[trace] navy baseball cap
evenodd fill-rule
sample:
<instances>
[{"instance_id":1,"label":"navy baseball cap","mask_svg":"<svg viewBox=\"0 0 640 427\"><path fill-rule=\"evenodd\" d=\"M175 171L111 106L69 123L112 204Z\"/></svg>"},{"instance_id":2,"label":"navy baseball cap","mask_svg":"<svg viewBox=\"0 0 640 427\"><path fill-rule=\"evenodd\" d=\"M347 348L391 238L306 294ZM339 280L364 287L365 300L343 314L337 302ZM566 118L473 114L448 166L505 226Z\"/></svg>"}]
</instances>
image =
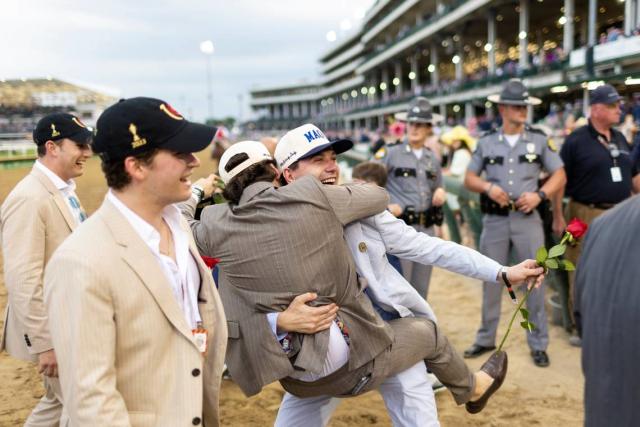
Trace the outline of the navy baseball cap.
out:
<instances>
[{"instance_id":1,"label":"navy baseball cap","mask_svg":"<svg viewBox=\"0 0 640 427\"><path fill-rule=\"evenodd\" d=\"M43 145L49 140L54 141L68 138L78 144L86 144L90 143L93 136L92 129L84 124L76 116L66 113L52 113L42 118L37 124L33 132L33 140L38 145Z\"/></svg>"},{"instance_id":2,"label":"navy baseball cap","mask_svg":"<svg viewBox=\"0 0 640 427\"><path fill-rule=\"evenodd\" d=\"M600 86L590 92L590 105L599 104L612 104L617 102L623 98L621 97L613 86L609 84L604 85Z\"/></svg>"},{"instance_id":3,"label":"navy baseball cap","mask_svg":"<svg viewBox=\"0 0 640 427\"><path fill-rule=\"evenodd\" d=\"M105 160L116 160L141 153L156 148L160 148L180 153L189 153L198 152L206 148L214 139L217 129L213 127L188 121L166 102L158 99L141 97L122 100L106 109L98 119L94 138L93 151L97 153Z\"/></svg>"}]
</instances>

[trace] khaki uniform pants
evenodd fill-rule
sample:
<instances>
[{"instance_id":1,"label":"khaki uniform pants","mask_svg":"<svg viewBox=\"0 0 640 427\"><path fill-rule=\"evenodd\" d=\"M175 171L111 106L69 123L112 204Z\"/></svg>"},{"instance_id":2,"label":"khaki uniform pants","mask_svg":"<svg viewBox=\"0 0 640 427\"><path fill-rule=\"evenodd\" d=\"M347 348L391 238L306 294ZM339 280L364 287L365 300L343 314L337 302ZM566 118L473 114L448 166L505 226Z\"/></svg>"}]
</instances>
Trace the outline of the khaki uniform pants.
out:
<instances>
[{"instance_id":1,"label":"khaki uniform pants","mask_svg":"<svg viewBox=\"0 0 640 427\"><path fill-rule=\"evenodd\" d=\"M607 210L590 207L570 199L565 211L565 216L567 223L573 218L577 218L584 222L590 226L594 219L596 218ZM573 326L575 329L574 308L575 271L568 272L569 287L568 300L568 306ZM583 238L582 237L576 246L567 245L567 248L564 256L575 265L578 266L580 256L582 247L582 242Z\"/></svg>"}]
</instances>

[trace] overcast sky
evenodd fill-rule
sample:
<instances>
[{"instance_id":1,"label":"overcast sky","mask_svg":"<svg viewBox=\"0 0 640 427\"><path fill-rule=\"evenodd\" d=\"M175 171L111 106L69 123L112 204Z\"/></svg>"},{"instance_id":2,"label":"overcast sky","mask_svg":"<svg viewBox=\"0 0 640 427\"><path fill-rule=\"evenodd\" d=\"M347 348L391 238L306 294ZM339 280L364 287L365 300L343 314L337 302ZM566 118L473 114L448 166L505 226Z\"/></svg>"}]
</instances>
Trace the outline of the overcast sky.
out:
<instances>
[{"instance_id":1,"label":"overcast sky","mask_svg":"<svg viewBox=\"0 0 640 427\"><path fill-rule=\"evenodd\" d=\"M0 15L0 78L10 79L52 76L59 79L89 85L120 97L149 96L161 98L173 104L176 109L193 119L202 120L207 114L206 56L200 51L200 42L211 39L216 52L212 55L214 114L217 117L240 114L239 96L243 97L242 115L244 119L249 118L248 93L252 87L284 84L316 79L319 74L318 57L332 46L326 39L327 31L334 30L341 36L340 24L346 19L352 23L373 4L373 0L107 0L100 1L41 0L3 0Z\"/></svg>"}]
</instances>

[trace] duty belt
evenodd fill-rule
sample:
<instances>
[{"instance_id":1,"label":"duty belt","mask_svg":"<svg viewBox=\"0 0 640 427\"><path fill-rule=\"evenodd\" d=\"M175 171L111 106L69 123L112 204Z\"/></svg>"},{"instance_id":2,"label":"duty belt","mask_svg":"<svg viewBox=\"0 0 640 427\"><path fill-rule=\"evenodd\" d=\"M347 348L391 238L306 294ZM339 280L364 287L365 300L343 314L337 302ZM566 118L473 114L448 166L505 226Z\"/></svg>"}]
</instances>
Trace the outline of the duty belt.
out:
<instances>
[{"instance_id":1,"label":"duty belt","mask_svg":"<svg viewBox=\"0 0 640 427\"><path fill-rule=\"evenodd\" d=\"M480 209L483 214L490 214L502 216L508 216L510 212L515 212L519 209L516 207L515 200L509 200L509 204L503 207L488 197L486 194L482 193L480 196ZM531 211L525 214L529 215L534 211Z\"/></svg>"},{"instance_id":2,"label":"duty belt","mask_svg":"<svg viewBox=\"0 0 640 427\"><path fill-rule=\"evenodd\" d=\"M433 206L422 212L417 212L411 207L406 208L400 218L404 220L407 225L421 225L427 228L437 224L439 226L443 224L444 215L442 207Z\"/></svg>"}]
</instances>

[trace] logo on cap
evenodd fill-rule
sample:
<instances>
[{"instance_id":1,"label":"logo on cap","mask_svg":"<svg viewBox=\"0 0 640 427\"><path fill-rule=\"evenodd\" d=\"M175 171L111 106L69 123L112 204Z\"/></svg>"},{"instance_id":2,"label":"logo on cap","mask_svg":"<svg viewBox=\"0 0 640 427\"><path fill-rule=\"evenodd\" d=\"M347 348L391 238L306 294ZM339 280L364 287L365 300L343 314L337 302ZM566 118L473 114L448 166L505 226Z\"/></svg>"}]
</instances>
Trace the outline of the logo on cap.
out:
<instances>
[{"instance_id":1,"label":"logo on cap","mask_svg":"<svg viewBox=\"0 0 640 427\"><path fill-rule=\"evenodd\" d=\"M137 148L146 144L147 142L145 138L140 138L140 137L137 133L137 127L132 122L129 127L129 131L132 135L133 136L133 140L131 145L133 149Z\"/></svg>"},{"instance_id":2,"label":"logo on cap","mask_svg":"<svg viewBox=\"0 0 640 427\"><path fill-rule=\"evenodd\" d=\"M415 106L412 110L413 113L418 113L420 112L420 108L417 106Z\"/></svg>"},{"instance_id":3,"label":"logo on cap","mask_svg":"<svg viewBox=\"0 0 640 427\"><path fill-rule=\"evenodd\" d=\"M180 113L179 113L168 104L160 104L159 108L166 114L173 119L178 120L183 120L183 118Z\"/></svg>"},{"instance_id":4,"label":"logo on cap","mask_svg":"<svg viewBox=\"0 0 640 427\"><path fill-rule=\"evenodd\" d=\"M78 118L74 117L73 116L72 120L75 124L79 126L79 127L86 128L86 127Z\"/></svg>"},{"instance_id":5,"label":"logo on cap","mask_svg":"<svg viewBox=\"0 0 640 427\"><path fill-rule=\"evenodd\" d=\"M318 129L314 129L310 131L305 133L304 134L305 139L306 138L308 142L311 142L315 140L315 139L322 138L326 139L325 135L319 130Z\"/></svg>"},{"instance_id":6,"label":"logo on cap","mask_svg":"<svg viewBox=\"0 0 640 427\"><path fill-rule=\"evenodd\" d=\"M62 134L58 131L57 131L54 123L51 124L52 135L51 133L51 138L54 138L59 136Z\"/></svg>"}]
</instances>

